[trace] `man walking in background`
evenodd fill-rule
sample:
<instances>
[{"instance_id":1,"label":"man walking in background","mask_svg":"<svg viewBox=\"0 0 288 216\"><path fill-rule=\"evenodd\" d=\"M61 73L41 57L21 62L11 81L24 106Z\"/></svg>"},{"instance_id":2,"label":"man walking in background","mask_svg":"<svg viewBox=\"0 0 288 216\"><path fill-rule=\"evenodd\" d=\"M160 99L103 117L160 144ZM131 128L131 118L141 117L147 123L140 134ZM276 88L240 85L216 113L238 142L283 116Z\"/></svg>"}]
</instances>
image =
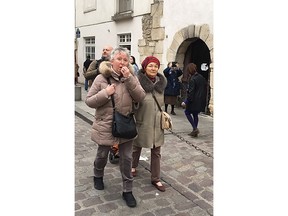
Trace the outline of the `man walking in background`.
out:
<instances>
[{"instance_id":1,"label":"man walking in background","mask_svg":"<svg viewBox=\"0 0 288 216\"><path fill-rule=\"evenodd\" d=\"M84 76L87 71L92 61L90 58L90 55L87 55L86 60L83 64L83 74ZM88 91L88 79L85 78L85 90Z\"/></svg>"},{"instance_id":2,"label":"man walking in background","mask_svg":"<svg viewBox=\"0 0 288 216\"><path fill-rule=\"evenodd\" d=\"M99 73L98 69L101 62L105 61L109 61L110 60L110 56L113 49L114 48L110 45L105 45L102 51L102 54L101 58L97 60L93 60L89 66L86 73L87 75L89 74L93 74L93 76L89 76L88 80L91 80L91 84L92 84L94 80Z\"/></svg>"}]
</instances>

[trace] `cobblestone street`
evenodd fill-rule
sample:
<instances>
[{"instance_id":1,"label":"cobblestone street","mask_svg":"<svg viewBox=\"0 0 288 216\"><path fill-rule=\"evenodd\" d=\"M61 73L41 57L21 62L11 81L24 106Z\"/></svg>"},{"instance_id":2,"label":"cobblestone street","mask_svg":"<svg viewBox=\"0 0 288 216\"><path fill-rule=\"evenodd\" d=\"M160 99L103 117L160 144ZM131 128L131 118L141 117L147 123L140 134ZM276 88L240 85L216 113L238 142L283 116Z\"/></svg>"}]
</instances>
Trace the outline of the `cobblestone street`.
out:
<instances>
[{"instance_id":1,"label":"cobblestone street","mask_svg":"<svg viewBox=\"0 0 288 216\"><path fill-rule=\"evenodd\" d=\"M137 177L134 178L133 187L133 193L137 201L137 208L129 208L121 197L122 191L122 182L118 164L112 164L108 161L105 171L104 179L105 189L102 191L95 190L93 186L93 162L96 154L97 146L90 138L91 128L90 124L93 119L93 112L87 108L84 112L85 105L83 101L75 102L75 113L78 113L75 117L75 216L118 215L153 215L157 216L166 215L185 215L204 216L213 215L213 118L209 116L200 115L200 119L199 128L202 135L195 139L187 135L190 131L190 127L181 108L176 109L177 116L172 116L174 126L173 131L165 131L165 144L162 149L161 170L161 176L162 180L166 186L166 191L162 193L153 187L150 182L150 149L143 149L140 160L140 164L137 170Z\"/></svg>"}]
</instances>

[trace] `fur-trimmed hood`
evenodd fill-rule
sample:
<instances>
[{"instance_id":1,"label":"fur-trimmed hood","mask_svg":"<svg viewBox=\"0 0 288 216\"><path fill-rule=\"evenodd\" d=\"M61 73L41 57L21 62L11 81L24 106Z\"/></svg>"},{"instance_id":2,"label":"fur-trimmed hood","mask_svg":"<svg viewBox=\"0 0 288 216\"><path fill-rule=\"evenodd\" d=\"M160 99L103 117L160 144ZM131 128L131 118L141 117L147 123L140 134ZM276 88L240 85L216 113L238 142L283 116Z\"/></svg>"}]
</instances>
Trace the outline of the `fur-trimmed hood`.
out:
<instances>
[{"instance_id":1,"label":"fur-trimmed hood","mask_svg":"<svg viewBox=\"0 0 288 216\"><path fill-rule=\"evenodd\" d=\"M144 70L142 69L141 68L138 72L138 78L141 85L147 94L148 93L152 93L153 91L154 90L159 93L161 94L163 93L165 88L167 84L167 80L164 75L160 74L162 73L157 73L157 77L159 78L159 81L154 84L145 74Z\"/></svg>"},{"instance_id":2,"label":"fur-trimmed hood","mask_svg":"<svg viewBox=\"0 0 288 216\"><path fill-rule=\"evenodd\" d=\"M112 77L112 71L113 73L111 62L109 61L104 61L100 64L99 69L99 73L103 75L106 78L110 77L111 75ZM129 62L128 68L131 74L134 76L134 71L133 67Z\"/></svg>"}]
</instances>

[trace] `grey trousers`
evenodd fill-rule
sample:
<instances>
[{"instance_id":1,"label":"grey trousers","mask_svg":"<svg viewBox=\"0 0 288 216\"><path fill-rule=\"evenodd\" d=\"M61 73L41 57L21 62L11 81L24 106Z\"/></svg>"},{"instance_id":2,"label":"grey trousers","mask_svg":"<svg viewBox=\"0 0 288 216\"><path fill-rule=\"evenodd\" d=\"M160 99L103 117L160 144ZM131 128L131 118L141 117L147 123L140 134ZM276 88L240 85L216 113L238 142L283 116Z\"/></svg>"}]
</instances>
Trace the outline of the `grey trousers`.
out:
<instances>
[{"instance_id":1,"label":"grey trousers","mask_svg":"<svg viewBox=\"0 0 288 216\"><path fill-rule=\"evenodd\" d=\"M123 192L130 192L132 191L133 183L133 177L131 172L132 164L132 146L133 140L129 141L121 144L119 144L119 166L122 177L123 185ZM108 154L112 146L108 146L98 145L98 147L96 157L94 163L94 173L95 177L103 177L104 175L104 169L107 163L108 159Z\"/></svg>"},{"instance_id":2,"label":"grey trousers","mask_svg":"<svg viewBox=\"0 0 288 216\"><path fill-rule=\"evenodd\" d=\"M161 151L161 147L156 147L154 146L151 150L151 159L150 163L151 177L151 181L156 182L160 181L160 167ZM133 155L132 167L135 168L138 166L142 148L140 147L133 146L133 152L132 157Z\"/></svg>"}]
</instances>

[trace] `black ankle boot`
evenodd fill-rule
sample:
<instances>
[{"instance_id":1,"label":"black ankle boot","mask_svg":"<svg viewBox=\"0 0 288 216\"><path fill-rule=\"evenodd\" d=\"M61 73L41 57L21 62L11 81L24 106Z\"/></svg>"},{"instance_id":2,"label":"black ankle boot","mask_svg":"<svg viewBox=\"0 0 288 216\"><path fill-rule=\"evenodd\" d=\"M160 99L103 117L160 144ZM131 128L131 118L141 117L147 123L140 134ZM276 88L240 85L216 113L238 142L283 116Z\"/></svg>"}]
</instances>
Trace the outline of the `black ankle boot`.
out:
<instances>
[{"instance_id":1,"label":"black ankle boot","mask_svg":"<svg viewBox=\"0 0 288 216\"><path fill-rule=\"evenodd\" d=\"M165 104L165 112L167 112L168 106L168 104Z\"/></svg>"},{"instance_id":2,"label":"black ankle boot","mask_svg":"<svg viewBox=\"0 0 288 216\"><path fill-rule=\"evenodd\" d=\"M122 196L123 198L126 202L127 206L132 207L136 207L137 204L135 199L132 193L133 192L123 192Z\"/></svg>"},{"instance_id":3,"label":"black ankle boot","mask_svg":"<svg viewBox=\"0 0 288 216\"><path fill-rule=\"evenodd\" d=\"M103 190L104 188L103 177L95 177L94 175L94 188L98 190Z\"/></svg>"}]
</instances>

